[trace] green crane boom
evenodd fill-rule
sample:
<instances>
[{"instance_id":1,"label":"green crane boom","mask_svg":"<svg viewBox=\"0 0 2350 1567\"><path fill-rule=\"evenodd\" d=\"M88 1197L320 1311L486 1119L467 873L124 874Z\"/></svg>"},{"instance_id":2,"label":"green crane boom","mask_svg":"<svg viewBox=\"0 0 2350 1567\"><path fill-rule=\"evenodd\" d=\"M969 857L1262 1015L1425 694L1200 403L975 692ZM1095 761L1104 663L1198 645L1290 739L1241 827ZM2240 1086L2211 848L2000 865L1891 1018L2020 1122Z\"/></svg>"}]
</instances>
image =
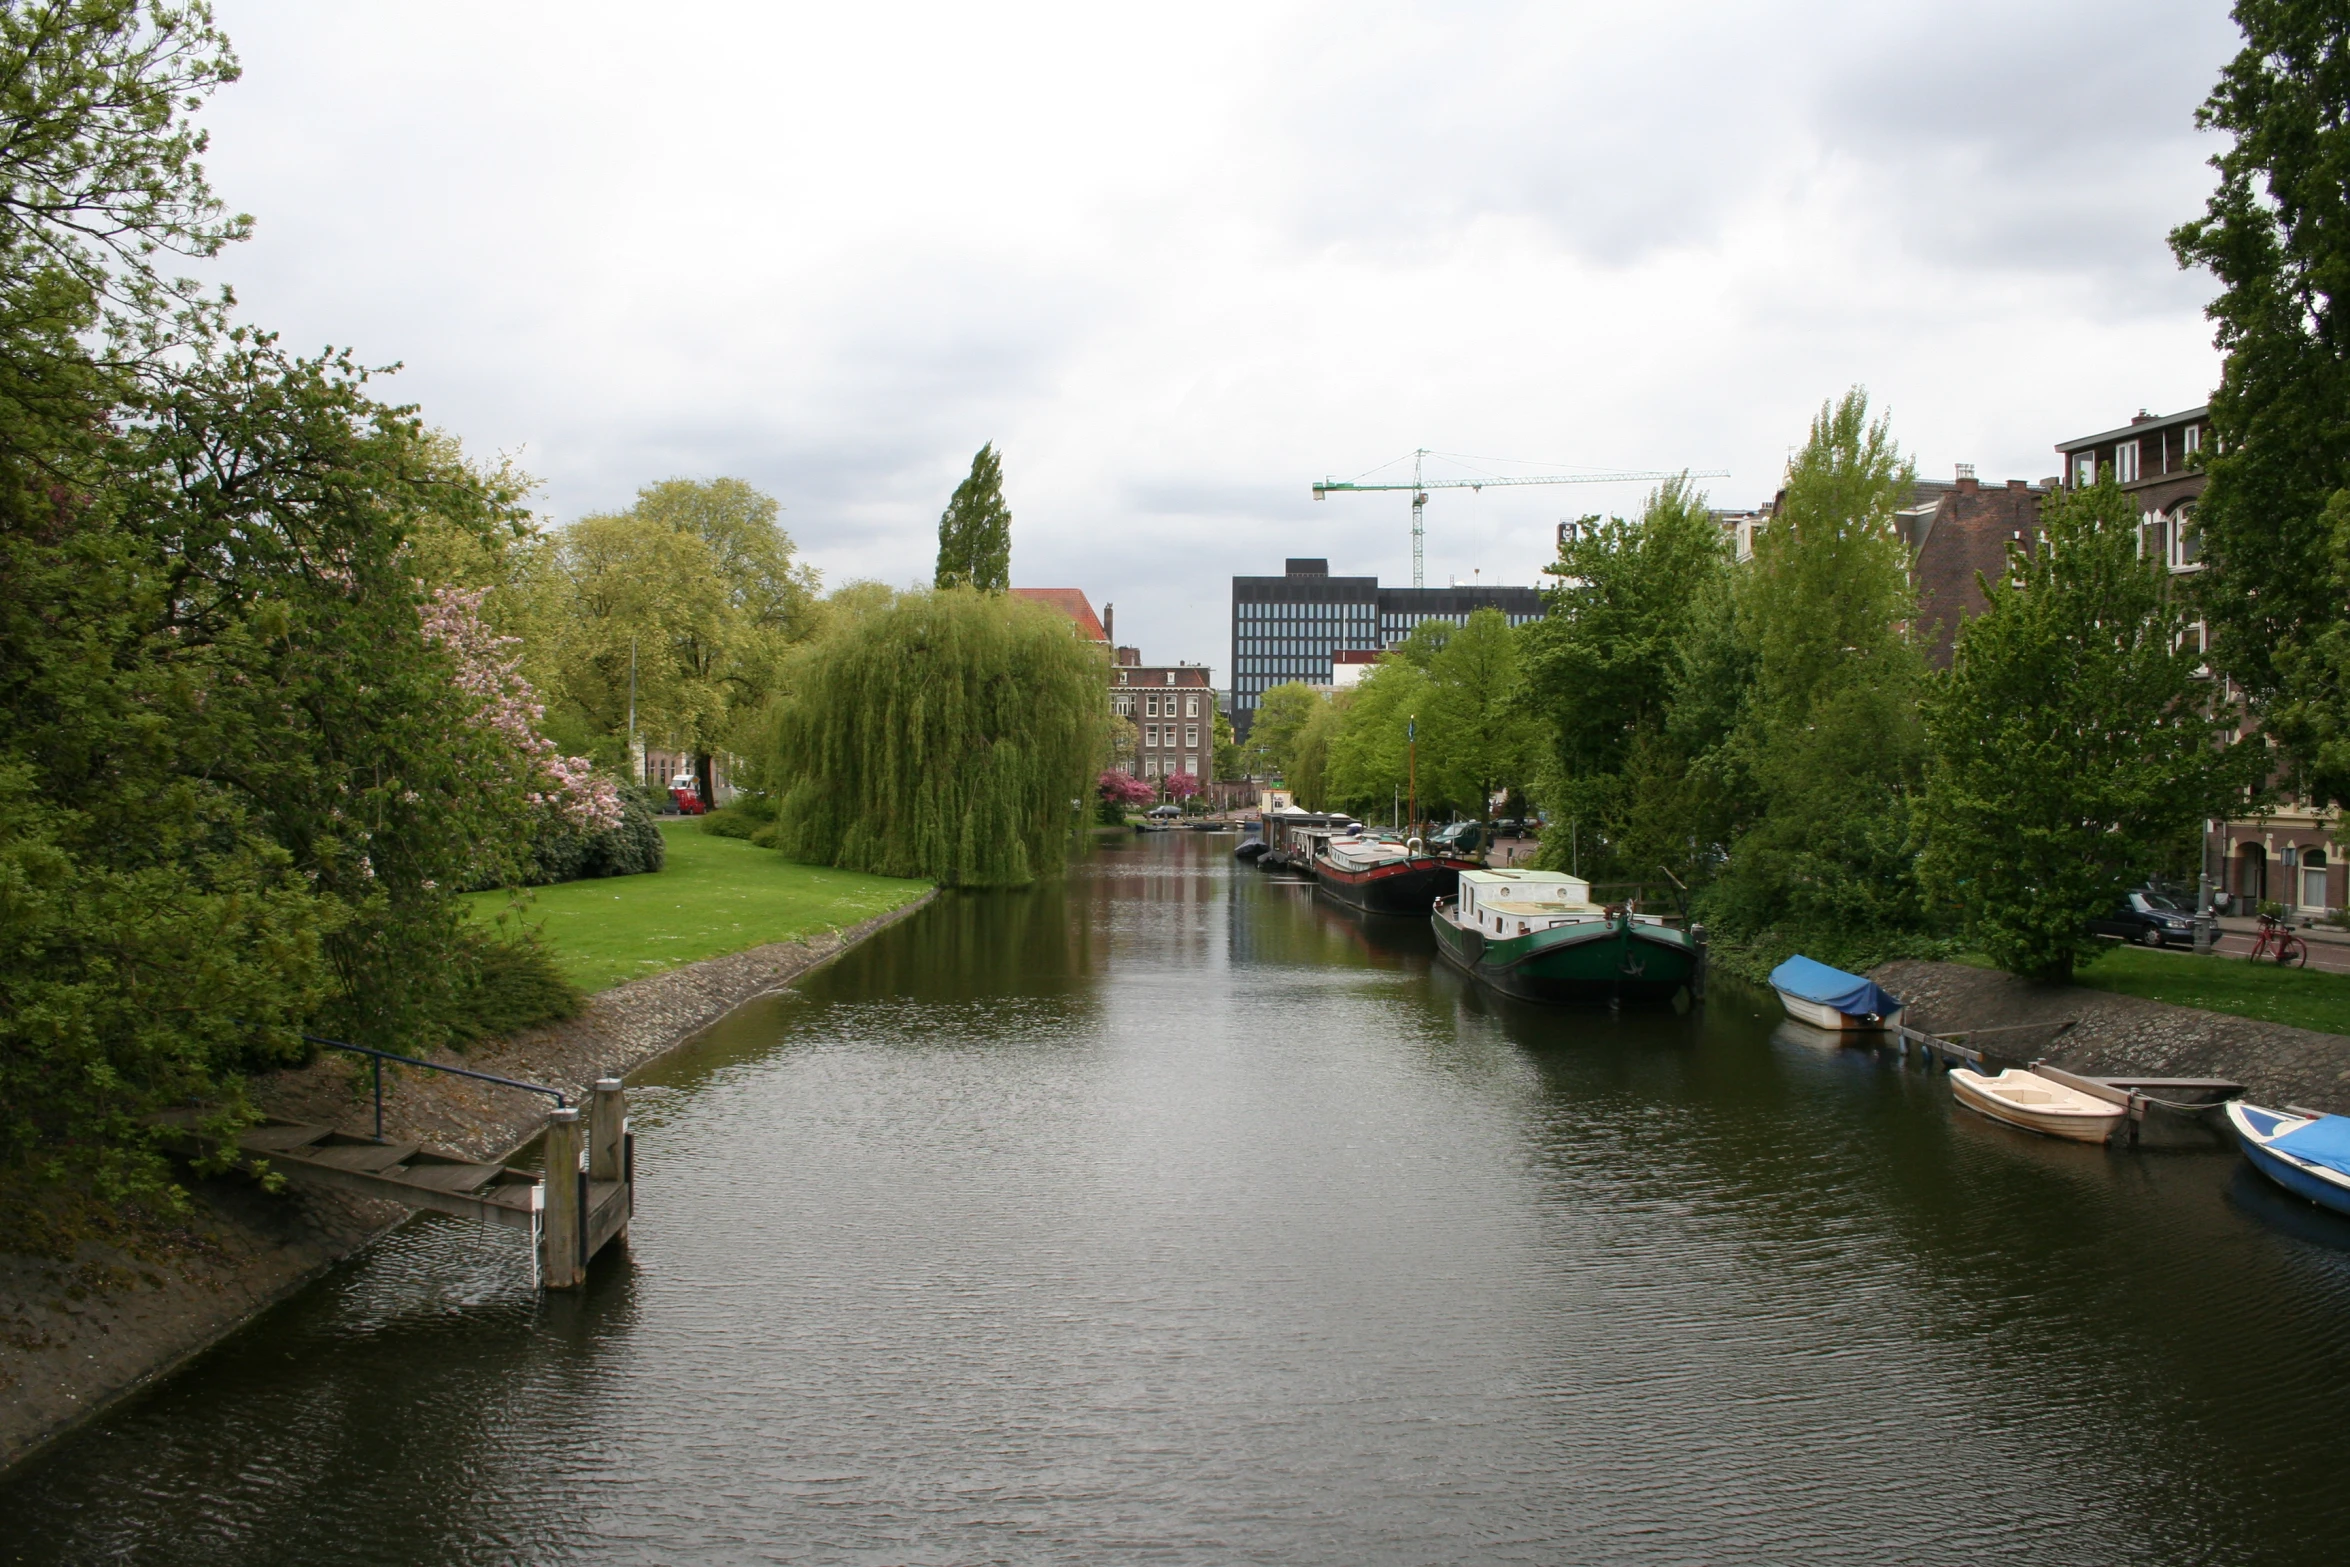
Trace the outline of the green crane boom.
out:
<instances>
[{"instance_id":1,"label":"green crane boom","mask_svg":"<svg viewBox=\"0 0 2350 1567\"><path fill-rule=\"evenodd\" d=\"M1412 491L1412 576L1414 588L1424 587L1424 510L1431 488L1468 488L1625 482L1661 482L1681 475L1662 471L1609 471L1575 475L1484 478L1428 481L1422 477L1427 448L1414 451L1414 479L1408 483L1370 483L1326 479L1311 486L1317 502L1332 492ZM1727 469L1687 470L1688 477L1728 477Z\"/></svg>"}]
</instances>

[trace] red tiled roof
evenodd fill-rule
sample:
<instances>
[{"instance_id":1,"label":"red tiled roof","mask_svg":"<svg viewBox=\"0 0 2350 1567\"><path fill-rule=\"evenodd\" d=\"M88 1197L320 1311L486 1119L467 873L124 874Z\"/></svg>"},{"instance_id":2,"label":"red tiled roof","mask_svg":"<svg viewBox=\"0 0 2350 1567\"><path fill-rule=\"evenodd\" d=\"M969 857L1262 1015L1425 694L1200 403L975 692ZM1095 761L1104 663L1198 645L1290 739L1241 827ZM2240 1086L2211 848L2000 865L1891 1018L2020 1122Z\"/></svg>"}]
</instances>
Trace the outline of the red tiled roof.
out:
<instances>
[{"instance_id":1,"label":"red tiled roof","mask_svg":"<svg viewBox=\"0 0 2350 1567\"><path fill-rule=\"evenodd\" d=\"M1092 641L1107 643L1109 638L1083 591L1072 588L1013 588L1012 592L1016 595L1060 610L1074 622L1081 635Z\"/></svg>"}]
</instances>

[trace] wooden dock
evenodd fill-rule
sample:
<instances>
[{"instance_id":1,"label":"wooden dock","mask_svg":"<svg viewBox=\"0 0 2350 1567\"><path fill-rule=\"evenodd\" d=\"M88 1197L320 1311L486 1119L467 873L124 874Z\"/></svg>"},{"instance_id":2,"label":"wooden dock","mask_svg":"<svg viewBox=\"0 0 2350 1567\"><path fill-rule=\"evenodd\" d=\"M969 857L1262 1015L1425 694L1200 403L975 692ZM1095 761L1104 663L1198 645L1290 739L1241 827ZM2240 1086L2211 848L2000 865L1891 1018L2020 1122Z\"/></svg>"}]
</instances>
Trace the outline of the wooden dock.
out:
<instances>
[{"instance_id":1,"label":"wooden dock","mask_svg":"<svg viewBox=\"0 0 2350 1567\"><path fill-rule=\"evenodd\" d=\"M546 1289L578 1288L590 1261L608 1242L625 1238L633 1211L634 1149L621 1079L598 1080L584 1121L578 1108L549 1111L543 1136L544 1172L476 1161L411 1142L386 1141L309 1123L270 1119L245 1129L235 1143L256 1173L264 1169L303 1184L445 1213L524 1231L530 1236L539 1284ZM180 1129L183 1148L202 1148L197 1111L159 1117L160 1124Z\"/></svg>"}]
</instances>

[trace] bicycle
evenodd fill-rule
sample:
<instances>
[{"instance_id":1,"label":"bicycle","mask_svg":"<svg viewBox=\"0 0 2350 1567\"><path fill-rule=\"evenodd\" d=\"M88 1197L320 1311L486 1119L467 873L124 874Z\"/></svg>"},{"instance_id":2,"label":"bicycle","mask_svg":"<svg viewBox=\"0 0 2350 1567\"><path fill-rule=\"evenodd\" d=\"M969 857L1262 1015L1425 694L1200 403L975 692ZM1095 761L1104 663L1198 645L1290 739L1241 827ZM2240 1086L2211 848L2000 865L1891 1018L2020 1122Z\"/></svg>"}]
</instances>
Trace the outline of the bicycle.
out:
<instances>
[{"instance_id":1,"label":"bicycle","mask_svg":"<svg viewBox=\"0 0 2350 1567\"><path fill-rule=\"evenodd\" d=\"M2283 921L2262 914L2259 918L2261 930L2249 960L2256 962L2266 958L2285 966L2304 966L2308 955L2307 945Z\"/></svg>"}]
</instances>

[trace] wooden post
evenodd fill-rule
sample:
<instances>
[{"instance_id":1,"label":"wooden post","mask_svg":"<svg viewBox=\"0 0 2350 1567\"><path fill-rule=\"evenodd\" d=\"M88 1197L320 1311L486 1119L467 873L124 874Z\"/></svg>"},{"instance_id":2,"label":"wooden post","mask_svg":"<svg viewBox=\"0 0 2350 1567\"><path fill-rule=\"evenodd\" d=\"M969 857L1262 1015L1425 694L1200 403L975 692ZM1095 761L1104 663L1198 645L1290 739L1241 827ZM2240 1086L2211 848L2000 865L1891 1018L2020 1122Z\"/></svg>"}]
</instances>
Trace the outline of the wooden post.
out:
<instances>
[{"instance_id":1,"label":"wooden post","mask_svg":"<svg viewBox=\"0 0 2350 1567\"><path fill-rule=\"evenodd\" d=\"M623 1081L617 1078L602 1078L595 1082L589 1111L588 1154L589 1175L592 1182L618 1182L624 1180L622 1144L626 1129L626 1105Z\"/></svg>"},{"instance_id":2,"label":"wooden post","mask_svg":"<svg viewBox=\"0 0 2350 1567\"><path fill-rule=\"evenodd\" d=\"M597 1079L590 1104L588 1143L588 1171L592 1203L596 1186L607 1183L627 1185L633 1178L623 1080L616 1078ZM615 1229L604 1222L597 1225L602 1234L589 1236L599 1247L604 1240L625 1240L628 1232L627 1215L633 1214L633 1191L626 1196L623 1216Z\"/></svg>"},{"instance_id":3,"label":"wooden post","mask_svg":"<svg viewBox=\"0 0 2350 1567\"><path fill-rule=\"evenodd\" d=\"M544 1138L544 1215L541 1236L541 1280L546 1289L577 1288L584 1280L584 1234L586 1218L581 1177L582 1131L578 1110L566 1108L550 1112Z\"/></svg>"}]
</instances>

